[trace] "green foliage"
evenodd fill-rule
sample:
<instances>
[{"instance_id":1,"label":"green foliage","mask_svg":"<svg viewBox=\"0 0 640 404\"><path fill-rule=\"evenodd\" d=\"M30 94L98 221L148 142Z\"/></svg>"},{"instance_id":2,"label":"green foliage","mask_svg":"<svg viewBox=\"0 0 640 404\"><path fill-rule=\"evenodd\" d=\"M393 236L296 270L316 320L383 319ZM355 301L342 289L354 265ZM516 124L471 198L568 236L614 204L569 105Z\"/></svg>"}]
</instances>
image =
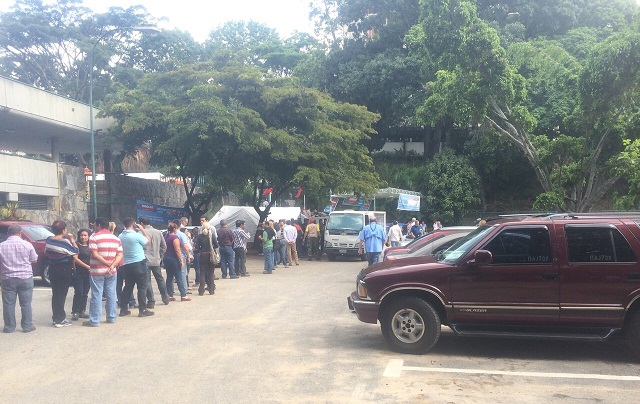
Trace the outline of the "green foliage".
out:
<instances>
[{"instance_id":1,"label":"green foliage","mask_svg":"<svg viewBox=\"0 0 640 404\"><path fill-rule=\"evenodd\" d=\"M542 212L545 211L555 211L558 206L562 206L564 203L564 199L562 195L556 192L545 192L538 195L533 205L533 210Z\"/></svg>"},{"instance_id":2,"label":"green foliage","mask_svg":"<svg viewBox=\"0 0 640 404\"><path fill-rule=\"evenodd\" d=\"M427 216L451 225L460 224L466 214L479 208L480 204L480 178L468 159L463 156L455 155L449 148L437 155L431 162L426 165L421 173L424 179L419 190L425 195L424 202Z\"/></svg>"}]
</instances>

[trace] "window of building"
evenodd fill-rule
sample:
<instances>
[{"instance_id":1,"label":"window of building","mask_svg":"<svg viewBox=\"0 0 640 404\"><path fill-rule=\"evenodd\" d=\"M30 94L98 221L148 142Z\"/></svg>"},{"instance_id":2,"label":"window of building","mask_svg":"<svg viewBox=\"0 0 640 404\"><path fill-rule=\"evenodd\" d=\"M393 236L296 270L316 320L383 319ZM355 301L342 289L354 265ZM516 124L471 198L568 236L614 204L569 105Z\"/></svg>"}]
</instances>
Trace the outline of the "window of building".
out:
<instances>
[{"instance_id":1,"label":"window of building","mask_svg":"<svg viewBox=\"0 0 640 404\"><path fill-rule=\"evenodd\" d=\"M47 203L49 199L45 196L40 195L18 194L18 205L20 209L29 210L47 210L48 208Z\"/></svg>"},{"instance_id":2,"label":"window of building","mask_svg":"<svg viewBox=\"0 0 640 404\"><path fill-rule=\"evenodd\" d=\"M551 254L551 248L549 232L546 226L540 227L520 227L516 228L510 227L503 230L484 247L482 249L490 251L493 257L492 264L550 264L552 259Z\"/></svg>"},{"instance_id":3,"label":"window of building","mask_svg":"<svg viewBox=\"0 0 640 404\"><path fill-rule=\"evenodd\" d=\"M610 226L595 227L593 226L583 226L567 225L565 230L569 262L576 263L600 263L623 262L636 262L637 259L633 250L626 239L617 228Z\"/></svg>"}]
</instances>

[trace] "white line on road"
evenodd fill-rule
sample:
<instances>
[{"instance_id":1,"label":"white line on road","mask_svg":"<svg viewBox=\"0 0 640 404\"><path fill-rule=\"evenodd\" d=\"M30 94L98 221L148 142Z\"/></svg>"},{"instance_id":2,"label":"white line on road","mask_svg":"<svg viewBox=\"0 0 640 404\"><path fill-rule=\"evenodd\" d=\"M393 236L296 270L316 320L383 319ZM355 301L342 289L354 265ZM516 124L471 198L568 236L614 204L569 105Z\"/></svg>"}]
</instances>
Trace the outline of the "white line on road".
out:
<instances>
[{"instance_id":1,"label":"white line on road","mask_svg":"<svg viewBox=\"0 0 640 404\"><path fill-rule=\"evenodd\" d=\"M583 379L613 380L618 381L640 381L640 377L636 376L623 376L613 375L591 374L559 373L527 372L516 372L473 369L439 368L417 367L403 365L403 360L394 359L389 361L384 373L384 377L400 377L402 371L417 371L439 373L451 373L512 376L550 378Z\"/></svg>"}]
</instances>

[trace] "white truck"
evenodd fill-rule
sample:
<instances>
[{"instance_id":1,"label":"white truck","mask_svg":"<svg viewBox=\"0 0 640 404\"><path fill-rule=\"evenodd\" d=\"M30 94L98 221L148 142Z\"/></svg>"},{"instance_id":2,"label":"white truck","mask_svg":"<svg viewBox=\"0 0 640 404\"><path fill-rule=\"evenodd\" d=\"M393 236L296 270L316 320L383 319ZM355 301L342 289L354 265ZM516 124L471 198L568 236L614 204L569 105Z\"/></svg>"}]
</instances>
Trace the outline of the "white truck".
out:
<instances>
[{"instance_id":1,"label":"white truck","mask_svg":"<svg viewBox=\"0 0 640 404\"><path fill-rule=\"evenodd\" d=\"M376 217L377 223L385 228L386 235L386 212L380 211L364 211L345 210L331 212L325 228L324 241L324 251L332 262L339 256L358 256L359 236L360 232L365 225L369 224L369 218L372 214ZM366 256L362 254L361 259L366 261Z\"/></svg>"}]
</instances>

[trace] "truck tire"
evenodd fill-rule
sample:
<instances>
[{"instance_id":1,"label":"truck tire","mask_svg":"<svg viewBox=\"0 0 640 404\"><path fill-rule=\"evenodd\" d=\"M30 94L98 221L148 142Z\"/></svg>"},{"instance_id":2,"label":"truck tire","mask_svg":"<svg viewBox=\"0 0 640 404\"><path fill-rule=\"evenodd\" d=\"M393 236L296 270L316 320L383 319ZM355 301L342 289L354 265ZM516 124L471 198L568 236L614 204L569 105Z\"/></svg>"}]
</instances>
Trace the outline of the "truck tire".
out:
<instances>
[{"instance_id":1,"label":"truck tire","mask_svg":"<svg viewBox=\"0 0 640 404\"><path fill-rule=\"evenodd\" d=\"M424 300L416 297L404 297L391 302L383 309L380 318L382 334L393 349L401 353L420 354L427 352L434 346L439 338L441 330L441 322L437 313L433 306Z\"/></svg>"}]
</instances>

